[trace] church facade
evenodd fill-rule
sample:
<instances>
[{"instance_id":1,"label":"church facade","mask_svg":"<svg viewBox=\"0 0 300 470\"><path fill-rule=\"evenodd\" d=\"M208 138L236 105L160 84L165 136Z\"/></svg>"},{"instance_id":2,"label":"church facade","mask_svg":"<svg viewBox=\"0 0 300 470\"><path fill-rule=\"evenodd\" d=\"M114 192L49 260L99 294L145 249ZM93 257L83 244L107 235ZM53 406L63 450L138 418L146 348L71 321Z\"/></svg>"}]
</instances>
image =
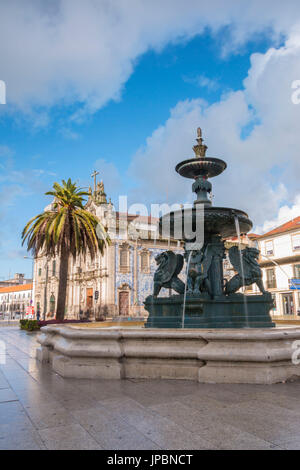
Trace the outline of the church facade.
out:
<instances>
[{"instance_id":1,"label":"church facade","mask_svg":"<svg viewBox=\"0 0 300 470\"><path fill-rule=\"evenodd\" d=\"M97 258L92 261L87 255L85 259L80 255L75 261L70 256L69 263L69 271L65 317L75 319L84 318L97 319L105 317L143 317L148 313L144 310L143 303L144 299L153 292L153 275L157 267L155 257L160 253L168 249L177 251L181 249L176 242L159 238L157 234L157 219L116 212L112 203L107 201L103 183L95 184L94 191L89 190L89 197L85 208L95 215L107 229L111 240L111 245L106 247L103 255L99 254ZM49 319L55 316L58 289L59 257L48 258L42 254L35 258L33 291L35 311L40 313L40 317ZM169 295L168 290L163 289L162 295ZM50 204L45 210L52 209Z\"/></svg>"}]
</instances>

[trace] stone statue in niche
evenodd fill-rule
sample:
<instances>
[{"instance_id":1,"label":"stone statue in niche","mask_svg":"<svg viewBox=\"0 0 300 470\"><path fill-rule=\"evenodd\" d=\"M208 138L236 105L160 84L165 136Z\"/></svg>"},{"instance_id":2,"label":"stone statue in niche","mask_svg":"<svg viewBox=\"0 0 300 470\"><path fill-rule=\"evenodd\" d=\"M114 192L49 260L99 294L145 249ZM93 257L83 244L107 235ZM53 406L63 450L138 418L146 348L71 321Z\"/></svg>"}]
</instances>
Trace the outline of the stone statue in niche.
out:
<instances>
[{"instance_id":1,"label":"stone statue in niche","mask_svg":"<svg viewBox=\"0 0 300 470\"><path fill-rule=\"evenodd\" d=\"M237 272L235 276L227 282L225 289L225 294L231 294L236 292L243 286L249 286L255 282L259 289L262 294L266 294L263 283L262 278L262 272L258 262L260 252L256 248L248 247L241 251L241 257L240 255L238 247L234 246L229 249L229 258L232 265ZM243 268L241 262L242 258Z\"/></svg>"},{"instance_id":2,"label":"stone statue in niche","mask_svg":"<svg viewBox=\"0 0 300 470\"><path fill-rule=\"evenodd\" d=\"M158 267L154 275L154 289L153 296L156 297L158 296L162 287L166 288L170 288L176 291L177 293L182 294L184 293L185 285L178 277L178 276L182 269L184 261L183 256L175 253L171 251L165 251L157 256L155 259Z\"/></svg>"}]
</instances>

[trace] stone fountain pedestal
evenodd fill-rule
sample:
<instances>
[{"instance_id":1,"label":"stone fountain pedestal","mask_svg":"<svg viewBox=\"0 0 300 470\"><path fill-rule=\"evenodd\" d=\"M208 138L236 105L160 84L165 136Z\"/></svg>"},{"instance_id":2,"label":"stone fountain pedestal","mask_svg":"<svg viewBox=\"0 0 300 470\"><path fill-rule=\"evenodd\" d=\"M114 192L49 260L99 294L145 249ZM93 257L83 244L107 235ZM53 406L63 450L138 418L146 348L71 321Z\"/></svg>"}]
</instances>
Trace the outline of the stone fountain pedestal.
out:
<instances>
[{"instance_id":1,"label":"stone fountain pedestal","mask_svg":"<svg viewBox=\"0 0 300 470\"><path fill-rule=\"evenodd\" d=\"M42 328L38 340L41 345L37 352L37 358L41 361L50 363L54 371L64 377L91 379L176 379L197 381L201 383L232 383L269 384L286 381L300 376L300 365L297 365L297 344L300 340L300 328L295 327L287 328L209 329L128 329L124 328L116 329L94 329L56 325Z\"/></svg>"},{"instance_id":2,"label":"stone fountain pedestal","mask_svg":"<svg viewBox=\"0 0 300 470\"><path fill-rule=\"evenodd\" d=\"M184 295L175 295L168 297L157 297L149 296L144 303L145 308L149 314L146 324L146 328L182 328L183 324L185 328L267 328L274 327L276 323L273 323L269 312L273 305L273 302L271 294L245 296L239 292L228 296L222 295L218 296L212 300L209 295L187 295L186 299L184 321L183 318L183 301Z\"/></svg>"}]
</instances>

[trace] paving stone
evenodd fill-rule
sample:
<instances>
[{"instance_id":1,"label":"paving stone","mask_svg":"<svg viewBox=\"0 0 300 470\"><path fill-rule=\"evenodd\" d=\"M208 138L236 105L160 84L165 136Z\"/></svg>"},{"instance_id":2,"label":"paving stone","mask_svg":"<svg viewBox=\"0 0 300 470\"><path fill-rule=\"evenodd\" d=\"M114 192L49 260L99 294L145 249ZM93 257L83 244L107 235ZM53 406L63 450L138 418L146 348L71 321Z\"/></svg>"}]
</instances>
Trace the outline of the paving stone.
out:
<instances>
[{"instance_id":1,"label":"paving stone","mask_svg":"<svg viewBox=\"0 0 300 470\"><path fill-rule=\"evenodd\" d=\"M247 432L242 431L237 428L219 420L216 412L214 416L209 412L202 413L179 402L171 402L168 404L155 405L151 408L158 413L173 421L177 424L202 437L218 448L223 449L250 450L264 450L273 449L277 446L269 442L263 440Z\"/></svg>"},{"instance_id":2,"label":"paving stone","mask_svg":"<svg viewBox=\"0 0 300 470\"><path fill-rule=\"evenodd\" d=\"M16 401L18 401L18 399L15 393L9 388L5 388L7 389L0 389L0 403Z\"/></svg>"},{"instance_id":3,"label":"paving stone","mask_svg":"<svg viewBox=\"0 0 300 470\"><path fill-rule=\"evenodd\" d=\"M68 426L53 427L39 431L39 433L47 449L52 450L101 450L101 445L79 424L73 424Z\"/></svg>"},{"instance_id":4,"label":"paving stone","mask_svg":"<svg viewBox=\"0 0 300 470\"><path fill-rule=\"evenodd\" d=\"M28 335L15 327L0 327L0 339L6 342L6 364L0 364L0 449L147 449L151 450L164 449L300 449L300 381L265 386L240 384L202 384L186 381L156 380L87 380L65 379L54 373L48 365L39 363L35 361L36 335Z\"/></svg>"}]
</instances>

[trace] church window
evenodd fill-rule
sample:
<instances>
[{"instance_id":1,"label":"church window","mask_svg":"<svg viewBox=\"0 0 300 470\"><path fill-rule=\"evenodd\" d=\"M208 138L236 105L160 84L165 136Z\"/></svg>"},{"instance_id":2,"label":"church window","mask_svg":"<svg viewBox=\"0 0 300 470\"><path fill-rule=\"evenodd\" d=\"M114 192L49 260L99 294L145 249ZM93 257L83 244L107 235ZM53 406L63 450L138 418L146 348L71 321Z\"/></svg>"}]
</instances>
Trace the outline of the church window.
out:
<instances>
[{"instance_id":1,"label":"church window","mask_svg":"<svg viewBox=\"0 0 300 470\"><path fill-rule=\"evenodd\" d=\"M120 248L119 257L119 262L120 270L123 271L128 271L129 267L129 252L128 247L125 246Z\"/></svg>"},{"instance_id":2,"label":"church window","mask_svg":"<svg viewBox=\"0 0 300 470\"><path fill-rule=\"evenodd\" d=\"M149 270L149 253L145 251L141 253L141 270L144 272Z\"/></svg>"},{"instance_id":3,"label":"church window","mask_svg":"<svg viewBox=\"0 0 300 470\"><path fill-rule=\"evenodd\" d=\"M50 298L50 313L53 314L54 314L55 310L55 296L52 294Z\"/></svg>"}]
</instances>

